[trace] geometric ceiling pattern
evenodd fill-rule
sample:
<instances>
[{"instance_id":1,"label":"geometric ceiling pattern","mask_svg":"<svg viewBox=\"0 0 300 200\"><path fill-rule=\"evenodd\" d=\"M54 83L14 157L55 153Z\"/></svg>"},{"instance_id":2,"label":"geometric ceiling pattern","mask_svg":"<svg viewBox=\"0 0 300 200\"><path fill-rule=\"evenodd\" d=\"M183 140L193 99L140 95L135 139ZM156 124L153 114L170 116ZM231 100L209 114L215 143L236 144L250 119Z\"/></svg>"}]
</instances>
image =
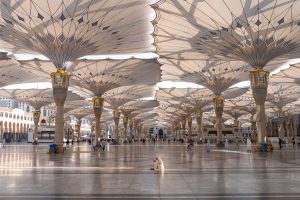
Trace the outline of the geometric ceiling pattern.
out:
<instances>
[{"instance_id":1,"label":"geometric ceiling pattern","mask_svg":"<svg viewBox=\"0 0 300 200\"><path fill-rule=\"evenodd\" d=\"M53 94L52 89L6 89L1 89L0 91L0 95L1 97L5 97L10 99L14 99L18 101L27 103L28 104L34 108L35 110L39 110L41 107L45 106L54 102Z\"/></svg>"},{"instance_id":2,"label":"geometric ceiling pattern","mask_svg":"<svg viewBox=\"0 0 300 200\"><path fill-rule=\"evenodd\" d=\"M153 11L149 5L155 2L152 0L141 1L137 0L127 1L104 1L82 0L62 0L58 2L54 2L35 0L24 0L26 1L15 0L9 1L1 0L0 21L0 36L2 39L1 47L14 52L38 53L46 56L59 68L64 66L65 62L75 60L82 56L94 54L111 54L149 52L154 50L152 37L153 27L151 23L153 19Z\"/></svg>"},{"instance_id":3,"label":"geometric ceiling pattern","mask_svg":"<svg viewBox=\"0 0 300 200\"><path fill-rule=\"evenodd\" d=\"M103 98L104 96L105 101L109 103L112 109L116 109L126 103L133 100L136 100L148 97L153 97L154 95L154 86L156 85L149 86L151 85L130 85L128 86L124 86L113 89L108 91L104 93Z\"/></svg>"},{"instance_id":4,"label":"geometric ceiling pattern","mask_svg":"<svg viewBox=\"0 0 300 200\"><path fill-rule=\"evenodd\" d=\"M163 59L158 60L165 65L162 66L162 80L168 80L187 81L195 83L204 86L212 91L216 95L220 95L227 89L231 86L242 81L249 79L249 72L251 69L251 67L242 62L238 61L211 61L185 60Z\"/></svg>"},{"instance_id":5,"label":"geometric ceiling pattern","mask_svg":"<svg viewBox=\"0 0 300 200\"><path fill-rule=\"evenodd\" d=\"M51 81L50 73L61 67L65 68L71 76L68 96L65 105L65 112L78 118L87 117L93 119L91 97L102 96L105 102L101 122L113 123L112 109L120 109L123 115L128 117L136 123L149 127L159 125L171 127L191 115L194 117L196 109L200 108L204 111L203 122L215 124L216 120L212 104L212 100L215 95L221 95L225 98L223 122L230 118L241 119L245 124L255 118L255 102L248 87L238 88L232 86L243 81L249 81L249 72L255 67L262 67L271 73L289 61L287 59L298 58L300 50L300 9L300 0L255 1L241 0L224 0L220 1L208 0L197 1L163 0L102 1L82 0L61 0L57 3L35 0L0 0L0 49L14 53L32 53L46 56L50 60L17 60L0 51L0 87L17 83ZM295 63L288 68L270 76L266 105L266 112L270 117L279 107L290 113L299 112L300 98L300 63ZM52 89L36 90L18 90L0 89L0 96L11 98L25 102L37 109L53 102ZM158 58L146 59L129 58L125 59L81 59L87 55L108 55L146 53L158 53ZM198 84L199 88L157 88L156 84L161 81L186 82ZM154 96L154 100L146 99ZM48 107L54 107L53 103Z\"/></svg>"},{"instance_id":6,"label":"geometric ceiling pattern","mask_svg":"<svg viewBox=\"0 0 300 200\"><path fill-rule=\"evenodd\" d=\"M118 87L136 84L155 84L160 81L160 65L156 59L144 59L146 60L137 59L131 58L133 59L119 60L106 59L104 60L78 60L72 63L69 70L72 76L70 81L72 86L78 86L87 90L90 91L90 96L102 96L106 92L110 90Z\"/></svg>"},{"instance_id":7,"label":"geometric ceiling pattern","mask_svg":"<svg viewBox=\"0 0 300 200\"><path fill-rule=\"evenodd\" d=\"M220 59L241 60L249 64L254 67L264 67L267 63L276 58L297 58L300 47L300 10L295 8L300 8L300 1L295 0L289 1L284 0L270 1L264 1L260 0L256 1L241 0L237 2L233 0L214 1L208 0L198 1L188 0L184 1L172 0L165 0L157 3L154 7L156 11L157 15L155 26L155 35L158 54L164 57L179 59L206 59L211 58Z\"/></svg>"},{"instance_id":8,"label":"geometric ceiling pattern","mask_svg":"<svg viewBox=\"0 0 300 200\"><path fill-rule=\"evenodd\" d=\"M42 81L41 80L40 78L35 76L19 67L19 63L14 59L7 56L7 53L1 52L0 53L0 63L1 61L0 68L0 87L3 87L11 84L20 83L26 83Z\"/></svg>"}]
</instances>

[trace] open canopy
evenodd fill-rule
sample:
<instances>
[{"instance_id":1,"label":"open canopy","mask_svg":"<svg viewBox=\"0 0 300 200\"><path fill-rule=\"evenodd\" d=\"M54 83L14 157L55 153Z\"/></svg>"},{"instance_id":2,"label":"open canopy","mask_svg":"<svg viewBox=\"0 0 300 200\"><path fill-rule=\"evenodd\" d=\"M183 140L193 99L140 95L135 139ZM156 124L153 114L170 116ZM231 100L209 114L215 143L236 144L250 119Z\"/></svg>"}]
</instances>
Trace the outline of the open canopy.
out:
<instances>
[{"instance_id":1,"label":"open canopy","mask_svg":"<svg viewBox=\"0 0 300 200\"><path fill-rule=\"evenodd\" d=\"M295 8L300 8L300 1L296 0L286 1L287 0L265 1L259 0L255 1L245 0L235 1L237 0L204 0L200 1L188 0L184 1L178 0L165 0L159 2L154 6L157 13L155 32L158 53L162 56L179 59L205 59L212 58L222 59L241 60L249 64L254 67L263 67L269 62L274 59L283 58L295 58L299 56L300 32L300 28L299 24L300 16L300 10Z\"/></svg>"},{"instance_id":2,"label":"open canopy","mask_svg":"<svg viewBox=\"0 0 300 200\"><path fill-rule=\"evenodd\" d=\"M155 16L154 12L149 5L155 2L151 0L142 1L138 0L124 1L104 1L82 0L59 0L54 2L35 0L13 0L11 1L1 0L0 21L0 29L1 47L12 52L19 52L36 53L44 55L50 59L56 67L60 68L64 66L65 62L75 60L82 56L94 54L138 53L143 52L149 52L154 50L152 37L153 27L151 23Z\"/></svg>"}]
</instances>

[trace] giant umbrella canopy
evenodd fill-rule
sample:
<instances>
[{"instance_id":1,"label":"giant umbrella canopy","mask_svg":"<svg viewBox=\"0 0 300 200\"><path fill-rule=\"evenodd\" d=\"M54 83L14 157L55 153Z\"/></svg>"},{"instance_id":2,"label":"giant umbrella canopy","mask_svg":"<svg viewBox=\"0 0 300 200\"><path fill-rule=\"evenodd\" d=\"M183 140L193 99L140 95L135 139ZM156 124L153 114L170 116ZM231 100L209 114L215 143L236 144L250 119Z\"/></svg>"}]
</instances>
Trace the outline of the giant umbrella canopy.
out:
<instances>
[{"instance_id":1,"label":"giant umbrella canopy","mask_svg":"<svg viewBox=\"0 0 300 200\"><path fill-rule=\"evenodd\" d=\"M103 107L104 99L102 95L112 89L117 88L122 86L126 86L136 84L153 84L157 83L160 79L161 72L160 69L160 65L156 59L146 59L144 60L132 58L125 60L114 60L110 59L100 60L78 60L72 64L73 66L71 70L72 77L71 82L82 90L82 88L89 92L91 97L93 98L93 104L95 116L96 124L96 138L99 138L100 134L100 125L101 111ZM81 92L78 90L79 94Z\"/></svg>"},{"instance_id":2,"label":"giant umbrella canopy","mask_svg":"<svg viewBox=\"0 0 300 200\"><path fill-rule=\"evenodd\" d=\"M111 108L113 109L113 114L115 126L114 135L117 142L119 141L119 123L121 111L118 108L128 102L134 100L141 99L147 97L152 97L154 94L154 85L131 85L127 86L124 86L113 89L108 91L103 94L105 101L109 103Z\"/></svg>"},{"instance_id":3,"label":"giant umbrella canopy","mask_svg":"<svg viewBox=\"0 0 300 200\"><path fill-rule=\"evenodd\" d=\"M300 86L293 83L286 83L282 84L280 83L274 84L271 76L270 80L269 89L268 87L267 101L273 104L277 108L276 113L278 118L279 132L279 137L283 138L284 136L284 129L283 124L285 116L286 107L287 105L297 101L300 97Z\"/></svg>"},{"instance_id":4,"label":"giant umbrella canopy","mask_svg":"<svg viewBox=\"0 0 300 200\"><path fill-rule=\"evenodd\" d=\"M202 123L203 109L211 103L211 99L213 98L213 94L210 89L204 88L160 88L156 93L156 97L159 99L164 99L162 98L168 99L172 99L187 103L193 106L195 113L197 124L197 133L198 139L203 138L202 131L202 127L201 129Z\"/></svg>"},{"instance_id":5,"label":"giant umbrella canopy","mask_svg":"<svg viewBox=\"0 0 300 200\"><path fill-rule=\"evenodd\" d=\"M80 107L72 110L67 113L70 115L72 115L76 117L76 126L75 131L77 131L77 132L78 142L80 137L80 133L82 118L83 118L93 113L92 112L91 106L89 107Z\"/></svg>"},{"instance_id":6,"label":"giant umbrella canopy","mask_svg":"<svg viewBox=\"0 0 300 200\"><path fill-rule=\"evenodd\" d=\"M6 52L0 52L0 59L1 63L0 68L0 78L1 76L0 83L0 87L2 87L13 84L22 83L29 83L35 81L43 81L43 79L35 76L19 67L20 64L13 58L9 57Z\"/></svg>"},{"instance_id":7,"label":"giant umbrella canopy","mask_svg":"<svg viewBox=\"0 0 300 200\"><path fill-rule=\"evenodd\" d=\"M289 84L295 84L299 86L300 84L300 63L295 63L297 64L291 64L289 68L281 71L280 72L273 75L272 75L270 79L271 79L272 83Z\"/></svg>"},{"instance_id":8,"label":"giant umbrella canopy","mask_svg":"<svg viewBox=\"0 0 300 200\"><path fill-rule=\"evenodd\" d=\"M222 132L222 117L224 104L224 100L223 93L235 84L248 79L249 65L245 64L240 61L213 61L207 60L203 61L199 60L180 60L161 58L163 59L158 60L165 65L162 66L163 73L162 80L187 81L193 82L200 85L204 86L213 92L215 96L213 100L216 115L219 120L218 123L218 127L217 142L221 142ZM236 89L236 95L235 97L240 95L247 90L247 89ZM242 93L237 91L240 90Z\"/></svg>"},{"instance_id":9,"label":"giant umbrella canopy","mask_svg":"<svg viewBox=\"0 0 300 200\"><path fill-rule=\"evenodd\" d=\"M214 0L192 1L166 0L160 2L154 6L157 12L156 29L155 33L158 53L169 58L184 59L207 59L207 57L221 59L240 60L250 64L254 70L250 72L251 84L258 112L260 116L265 116L265 111L264 104L267 92L269 72L263 68L274 60L294 58L299 57L300 43L300 28L299 24L300 14L300 9L294 9L300 7L300 0L294 0L288 1L284 0L268 1L259 0L255 1L247 0L236 1L230 0L226 0L220 1ZM266 134L265 121L265 117L258 118L259 142L263 140Z\"/></svg>"},{"instance_id":10,"label":"giant umbrella canopy","mask_svg":"<svg viewBox=\"0 0 300 200\"><path fill-rule=\"evenodd\" d=\"M40 111L41 107L45 106L54 102L53 96L52 93L52 89L10 89L4 90L6 89L1 89L0 92L0 96L12 99L29 104L31 106L34 108L33 113L34 125L35 125L33 137L34 140L37 140L38 122L39 124L40 115Z\"/></svg>"},{"instance_id":11,"label":"giant umbrella canopy","mask_svg":"<svg viewBox=\"0 0 300 200\"><path fill-rule=\"evenodd\" d=\"M54 102L53 96L52 93L52 89L48 88L49 89L0 89L0 96L12 99L29 104L31 106L34 108L33 112L34 126L35 124L34 135L33 134L34 141L37 137L38 123L39 123L40 115L40 110L41 108L50 104ZM68 91L68 96L67 100L68 100L72 101L78 99L82 99L78 95Z\"/></svg>"},{"instance_id":12,"label":"giant umbrella canopy","mask_svg":"<svg viewBox=\"0 0 300 200\"><path fill-rule=\"evenodd\" d=\"M100 118L104 100L102 95L110 90L123 86L127 86L135 84L156 84L160 79L160 65L156 59L146 59L144 60L131 58L126 60L114 60L110 59L98 60L77 60L72 63L69 70L72 77L70 80L72 84L71 89L80 95L86 97L92 97L95 115L97 115L96 119L96 138L99 138L100 132ZM49 72L53 71L55 67L52 62L38 59L27 61L19 61L22 67L40 77L47 79Z\"/></svg>"},{"instance_id":13,"label":"giant umbrella canopy","mask_svg":"<svg viewBox=\"0 0 300 200\"><path fill-rule=\"evenodd\" d=\"M1 48L13 52L38 53L43 55L50 59L55 66L57 70L51 73L54 97L57 108L55 130L55 143L59 145L57 149L62 150L63 136L63 108L66 97L69 83L69 75L65 70L67 62L75 60L85 55L98 54L137 53L154 51L152 34L153 28L150 21L153 19L153 12L150 6L153 1L142 1L136 0L130 1L104 1L82 0L61 0L55 3L50 3L49 1L29 0L22 1L18 0L7 1L1 0L0 19L0 28Z\"/></svg>"},{"instance_id":14,"label":"giant umbrella canopy","mask_svg":"<svg viewBox=\"0 0 300 200\"><path fill-rule=\"evenodd\" d=\"M158 101L154 100L135 100L126 103L120 107L120 109L123 115L123 125L124 127L122 137L123 141L124 141L127 135L127 131L128 123L131 123L129 124L131 127L132 120L129 121L129 115L135 111L139 110L142 111L146 109L153 108L159 106L159 105Z\"/></svg>"},{"instance_id":15,"label":"giant umbrella canopy","mask_svg":"<svg viewBox=\"0 0 300 200\"><path fill-rule=\"evenodd\" d=\"M227 103L228 105L240 110L247 112L249 115L246 116L250 120L248 120L251 124L251 128L253 132L253 138L251 139L257 140L257 135L256 116L256 110L255 101L252 94L252 91L250 90L240 96L230 99L228 99ZM244 116L243 114L243 118L245 118L245 114Z\"/></svg>"}]
</instances>

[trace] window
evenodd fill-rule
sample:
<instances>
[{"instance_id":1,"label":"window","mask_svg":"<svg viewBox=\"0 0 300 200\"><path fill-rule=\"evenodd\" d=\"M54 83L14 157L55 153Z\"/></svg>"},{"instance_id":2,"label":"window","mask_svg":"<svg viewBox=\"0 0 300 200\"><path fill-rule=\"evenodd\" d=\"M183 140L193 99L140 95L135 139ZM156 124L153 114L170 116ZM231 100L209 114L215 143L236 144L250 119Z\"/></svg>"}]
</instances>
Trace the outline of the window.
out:
<instances>
[{"instance_id":1,"label":"window","mask_svg":"<svg viewBox=\"0 0 300 200\"><path fill-rule=\"evenodd\" d=\"M0 112L0 117L3 117L3 112Z\"/></svg>"},{"instance_id":2,"label":"window","mask_svg":"<svg viewBox=\"0 0 300 200\"><path fill-rule=\"evenodd\" d=\"M14 119L16 119L16 115L14 113L13 118Z\"/></svg>"},{"instance_id":3,"label":"window","mask_svg":"<svg viewBox=\"0 0 300 200\"><path fill-rule=\"evenodd\" d=\"M47 110L44 109L43 112L43 113L44 118L47 114Z\"/></svg>"},{"instance_id":4,"label":"window","mask_svg":"<svg viewBox=\"0 0 300 200\"><path fill-rule=\"evenodd\" d=\"M9 113L9 118L12 118L12 113Z\"/></svg>"},{"instance_id":5,"label":"window","mask_svg":"<svg viewBox=\"0 0 300 200\"><path fill-rule=\"evenodd\" d=\"M8 117L8 113L6 111L5 113L5 117L7 118Z\"/></svg>"}]
</instances>

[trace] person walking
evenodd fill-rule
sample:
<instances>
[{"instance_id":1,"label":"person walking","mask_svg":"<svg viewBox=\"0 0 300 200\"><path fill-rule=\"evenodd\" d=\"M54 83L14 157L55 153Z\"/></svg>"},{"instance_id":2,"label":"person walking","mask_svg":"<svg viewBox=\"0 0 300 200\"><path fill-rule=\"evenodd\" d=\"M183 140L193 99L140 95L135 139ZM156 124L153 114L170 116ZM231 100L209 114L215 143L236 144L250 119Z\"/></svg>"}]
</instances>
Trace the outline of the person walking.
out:
<instances>
[{"instance_id":1,"label":"person walking","mask_svg":"<svg viewBox=\"0 0 300 200\"><path fill-rule=\"evenodd\" d=\"M250 139L248 137L247 140L247 151L251 152L251 144L252 144Z\"/></svg>"},{"instance_id":2,"label":"person walking","mask_svg":"<svg viewBox=\"0 0 300 200\"><path fill-rule=\"evenodd\" d=\"M207 142L205 146L206 151L209 152L210 152L210 141L208 139Z\"/></svg>"},{"instance_id":3,"label":"person walking","mask_svg":"<svg viewBox=\"0 0 300 200\"><path fill-rule=\"evenodd\" d=\"M293 149L295 149L295 145L296 141L295 143L295 137L292 138Z\"/></svg>"},{"instance_id":4,"label":"person walking","mask_svg":"<svg viewBox=\"0 0 300 200\"><path fill-rule=\"evenodd\" d=\"M239 150L239 139L240 138L236 137L235 144L235 150Z\"/></svg>"},{"instance_id":5,"label":"person walking","mask_svg":"<svg viewBox=\"0 0 300 200\"><path fill-rule=\"evenodd\" d=\"M225 140L225 149L228 149L229 145L227 137Z\"/></svg>"},{"instance_id":6,"label":"person walking","mask_svg":"<svg viewBox=\"0 0 300 200\"><path fill-rule=\"evenodd\" d=\"M282 148L282 140L279 136L278 141L280 151Z\"/></svg>"},{"instance_id":7,"label":"person walking","mask_svg":"<svg viewBox=\"0 0 300 200\"><path fill-rule=\"evenodd\" d=\"M105 140L103 138L100 144L100 145L102 149L102 151L105 151Z\"/></svg>"},{"instance_id":8,"label":"person walking","mask_svg":"<svg viewBox=\"0 0 300 200\"><path fill-rule=\"evenodd\" d=\"M92 141L92 145L93 151L96 151L96 144L97 146L96 141L95 139L93 140Z\"/></svg>"}]
</instances>

